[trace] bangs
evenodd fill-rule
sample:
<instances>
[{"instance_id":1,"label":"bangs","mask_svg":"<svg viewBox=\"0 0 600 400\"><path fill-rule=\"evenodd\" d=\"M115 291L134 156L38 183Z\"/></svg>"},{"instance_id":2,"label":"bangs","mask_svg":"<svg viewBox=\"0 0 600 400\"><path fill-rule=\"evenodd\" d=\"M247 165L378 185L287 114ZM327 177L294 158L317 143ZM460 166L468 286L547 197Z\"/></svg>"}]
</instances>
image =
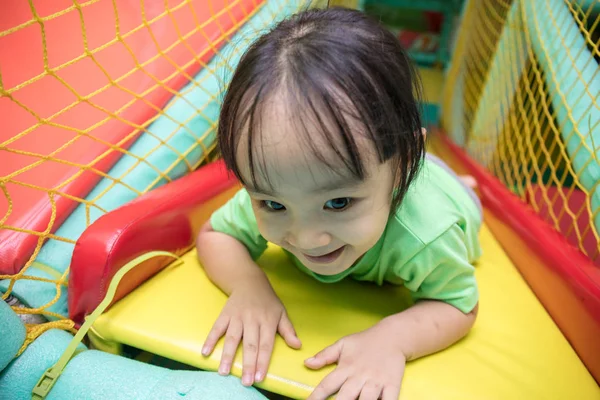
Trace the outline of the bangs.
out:
<instances>
[{"instance_id":1,"label":"bangs","mask_svg":"<svg viewBox=\"0 0 600 400\"><path fill-rule=\"evenodd\" d=\"M370 127L343 95L333 95L340 90L324 90L318 85L291 85L283 90L281 86L270 90L266 87L248 91L249 95L241 101L239 115L234 117L235 125L230 133L236 157L231 169L242 184L264 191L272 191L270 172L271 168L267 167L269 155L266 150L271 144L264 141L265 126L279 124L281 133L277 140L286 141L296 141L299 145L297 151L306 155L307 167L316 160L329 168L333 174L358 180L365 180L367 172L364 162L368 151L373 151L365 143L371 140L360 142L360 135L366 136ZM275 117L272 112L274 107L282 106L281 111ZM248 171L249 176L242 175L241 170ZM240 157L240 145L245 154ZM381 153L378 158L382 163ZM287 139L292 134L293 138Z\"/></svg>"}]
</instances>

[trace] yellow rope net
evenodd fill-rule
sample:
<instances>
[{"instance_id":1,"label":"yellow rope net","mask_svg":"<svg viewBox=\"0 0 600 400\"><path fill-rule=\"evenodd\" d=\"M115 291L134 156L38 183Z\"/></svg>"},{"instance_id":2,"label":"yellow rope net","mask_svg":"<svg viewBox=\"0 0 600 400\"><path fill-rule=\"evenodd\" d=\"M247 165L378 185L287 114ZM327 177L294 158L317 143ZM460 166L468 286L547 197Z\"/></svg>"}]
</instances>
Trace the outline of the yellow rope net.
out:
<instances>
[{"instance_id":1,"label":"yellow rope net","mask_svg":"<svg viewBox=\"0 0 600 400\"><path fill-rule=\"evenodd\" d=\"M452 63L449 69L442 102L442 125L449 135L473 157L595 263L600 266L600 108L598 104L600 89L600 0L481 0L466 2L461 26L457 35Z\"/></svg>"},{"instance_id":2,"label":"yellow rope net","mask_svg":"<svg viewBox=\"0 0 600 400\"><path fill-rule=\"evenodd\" d=\"M327 1L293 0L169 0L160 1L80 0L43 2L8 0L0 14L0 110L4 125L0 135L0 294L26 322L27 338L23 349L46 329L57 328L73 331L74 324L66 315L50 310L67 290L69 267L58 268L49 261L39 259L47 242L58 242L61 250L71 253L78 238L61 234L58 228L76 207L84 208L84 228L109 209L100 201L116 188L124 189L132 199L198 167L212 156L219 98L226 87L226 77L233 69L233 61L257 34L282 16L308 6L325 6ZM54 298L38 306L31 306L16 288L18 283L27 281L50 285ZM155 176L140 186L127 181L127 176L141 166ZM132 143L142 136L152 139L142 153L133 151ZM110 172L116 161L128 157L131 162L116 174ZM159 162L156 154L166 148L174 158ZM177 142L183 131L190 143L183 145ZM244 26L250 29L240 38L235 36ZM92 191L101 179L106 183ZM151 129L156 122L162 130ZM30 222L39 218L37 226Z\"/></svg>"}]
</instances>

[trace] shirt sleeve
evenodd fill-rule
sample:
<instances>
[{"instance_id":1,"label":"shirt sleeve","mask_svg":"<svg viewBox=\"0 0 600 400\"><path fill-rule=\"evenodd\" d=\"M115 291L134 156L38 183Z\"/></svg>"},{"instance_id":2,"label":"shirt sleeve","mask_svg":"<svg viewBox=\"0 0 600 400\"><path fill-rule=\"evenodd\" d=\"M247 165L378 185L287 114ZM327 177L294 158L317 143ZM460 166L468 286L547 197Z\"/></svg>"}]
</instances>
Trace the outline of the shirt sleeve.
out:
<instances>
[{"instance_id":1,"label":"shirt sleeve","mask_svg":"<svg viewBox=\"0 0 600 400\"><path fill-rule=\"evenodd\" d=\"M241 189L224 205L212 214L210 221L213 231L221 232L233 237L245 245L254 260L258 259L267 248L267 241L263 238L258 229L256 219L252 207L250 197L245 189Z\"/></svg>"},{"instance_id":2,"label":"shirt sleeve","mask_svg":"<svg viewBox=\"0 0 600 400\"><path fill-rule=\"evenodd\" d=\"M404 282L404 286L411 292L414 301L423 300L437 300L445 302L455 307L466 314L472 311L478 303L479 293L474 273L475 269L469 262L468 252L465 243L465 233L457 224L453 224L450 228L419 251L406 263L393 269L394 278L399 278Z\"/></svg>"}]
</instances>

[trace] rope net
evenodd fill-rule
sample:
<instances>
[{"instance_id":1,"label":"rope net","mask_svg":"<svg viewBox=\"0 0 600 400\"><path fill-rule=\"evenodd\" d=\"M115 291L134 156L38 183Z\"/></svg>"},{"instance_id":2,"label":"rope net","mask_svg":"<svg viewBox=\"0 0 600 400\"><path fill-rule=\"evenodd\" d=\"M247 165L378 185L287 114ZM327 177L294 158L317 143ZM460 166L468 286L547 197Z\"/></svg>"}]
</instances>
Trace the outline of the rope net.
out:
<instances>
[{"instance_id":1,"label":"rope net","mask_svg":"<svg viewBox=\"0 0 600 400\"><path fill-rule=\"evenodd\" d=\"M0 294L26 322L27 340L21 351L40 334L53 327L74 331L74 323L67 317L66 306L58 307L68 286L70 255L81 232L101 215L138 196L196 169L212 157L219 100L237 60L250 41L282 16L309 6L324 6L326 1L266 0L179 0L149 1L94 0L14 1L3 4L0 16L0 110L4 124L0 136ZM50 294L45 300L31 301L39 287Z\"/></svg>"},{"instance_id":2,"label":"rope net","mask_svg":"<svg viewBox=\"0 0 600 400\"><path fill-rule=\"evenodd\" d=\"M454 55L449 69L442 102L442 123L451 138L494 175L513 193L526 203L549 224L600 267L600 109L597 102L600 89L600 50L600 1L550 0L483 0L467 2L463 11L463 20L455 42Z\"/></svg>"}]
</instances>

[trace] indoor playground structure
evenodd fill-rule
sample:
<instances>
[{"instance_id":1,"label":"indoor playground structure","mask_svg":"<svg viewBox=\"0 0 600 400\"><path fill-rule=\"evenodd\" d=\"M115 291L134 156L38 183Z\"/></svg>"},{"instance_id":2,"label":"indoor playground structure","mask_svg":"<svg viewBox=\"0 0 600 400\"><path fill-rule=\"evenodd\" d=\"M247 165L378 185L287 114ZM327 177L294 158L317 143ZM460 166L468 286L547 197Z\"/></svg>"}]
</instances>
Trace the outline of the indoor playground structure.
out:
<instances>
[{"instance_id":1,"label":"indoor playground structure","mask_svg":"<svg viewBox=\"0 0 600 400\"><path fill-rule=\"evenodd\" d=\"M4 0L0 10L0 296L0 399L226 399L305 398L331 369L309 371L302 361L345 335L365 329L383 317L411 306L403 287L378 288L349 280L324 287L290 265L282 251L272 245L259 261L286 307L303 343L302 350L292 350L278 337L267 377L257 388L245 388L240 384L241 351L228 378L216 374L222 346L209 357L201 356L201 345L227 298L207 278L194 253L195 235L211 213L239 188L214 151L219 102L240 55L261 32L302 8L340 5L374 11L404 7L438 22L437 55L416 57L423 79L430 151L445 159L456 171L476 177L486 220L480 235L484 254L475 267L481 294L478 320L467 337L445 351L407 364L401 399L600 399L600 0L474 0L454 1L348 0L344 1L260 0Z\"/></svg>"}]
</instances>

